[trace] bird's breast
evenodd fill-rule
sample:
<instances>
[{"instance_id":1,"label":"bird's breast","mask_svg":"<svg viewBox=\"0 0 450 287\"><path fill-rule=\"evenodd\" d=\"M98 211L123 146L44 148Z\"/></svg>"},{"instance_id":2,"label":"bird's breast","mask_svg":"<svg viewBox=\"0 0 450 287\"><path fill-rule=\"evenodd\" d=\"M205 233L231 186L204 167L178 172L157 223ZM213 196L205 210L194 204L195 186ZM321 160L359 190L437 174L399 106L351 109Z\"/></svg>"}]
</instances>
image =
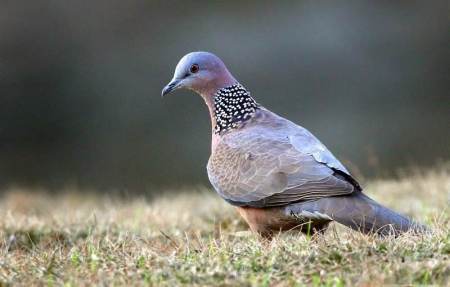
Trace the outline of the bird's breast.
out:
<instances>
[{"instance_id":1,"label":"bird's breast","mask_svg":"<svg viewBox=\"0 0 450 287\"><path fill-rule=\"evenodd\" d=\"M251 229L255 232L260 234L264 236L268 236L272 234L277 232L291 229L297 226L299 223L295 218L286 215L283 207L279 208L262 208L242 207L238 207L237 209L239 213L248 224Z\"/></svg>"}]
</instances>

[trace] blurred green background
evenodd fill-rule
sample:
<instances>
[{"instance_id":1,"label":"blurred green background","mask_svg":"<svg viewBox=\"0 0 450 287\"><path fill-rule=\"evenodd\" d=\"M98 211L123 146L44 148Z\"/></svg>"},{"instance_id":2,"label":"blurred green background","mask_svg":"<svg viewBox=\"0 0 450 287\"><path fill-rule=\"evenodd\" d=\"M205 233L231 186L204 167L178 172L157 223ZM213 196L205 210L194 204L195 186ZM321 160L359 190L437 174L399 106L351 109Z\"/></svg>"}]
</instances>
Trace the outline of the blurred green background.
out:
<instances>
[{"instance_id":1,"label":"blurred green background","mask_svg":"<svg viewBox=\"0 0 450 287\"><path fill-rule=\"evenodd\" d=\"M160 97L161 88L171 79L175 65L185 53L198 50L212 51L223 59L231 71L261 104L307 128L320 139L355 173L366 176L389 175L396 169L409 166L431 166L450 157L450 30L447 1L216 1L14 1L2 0L0 6L0 183L2 187L17 185L51 188L73 185L85 188L126 190L130 192L146 190L153 186L180 186L208 182L205 169L210 147L210 125L207 110L199 96L181 90L163 101Z\"/></svg>"}]
</instances>

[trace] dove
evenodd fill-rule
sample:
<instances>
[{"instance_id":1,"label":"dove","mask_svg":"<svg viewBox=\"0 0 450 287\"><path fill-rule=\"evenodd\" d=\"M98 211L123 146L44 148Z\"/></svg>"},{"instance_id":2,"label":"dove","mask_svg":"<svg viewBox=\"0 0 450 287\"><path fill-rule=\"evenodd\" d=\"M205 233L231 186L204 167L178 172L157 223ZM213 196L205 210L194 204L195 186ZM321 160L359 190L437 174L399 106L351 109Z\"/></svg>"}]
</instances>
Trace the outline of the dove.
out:
<instances>
[{"instance_id":1,"label":"dove","mask_svg":"<svg viewBox=\"0 0 450 287\"><path fill-rule=\"evenodd\" d=\"M162 90L163 97L178 89L189 89L200 95L208 107L212 128L211 153L207 166L208 178L216 192L225 200L235 207L253 231L268 239L278 232L289 230L299 230L305 233L324 232L329 224L334 221L361 232L397 236L407 231L422 232L425 227L398 213L376 202L363 193L363 189L352 175L320 141L306 129L272 112L256 102L247 89L236 80L219 57L209 52L193 52L184 56L176 66L173 78Z\"/></svg>"}]
</instances>

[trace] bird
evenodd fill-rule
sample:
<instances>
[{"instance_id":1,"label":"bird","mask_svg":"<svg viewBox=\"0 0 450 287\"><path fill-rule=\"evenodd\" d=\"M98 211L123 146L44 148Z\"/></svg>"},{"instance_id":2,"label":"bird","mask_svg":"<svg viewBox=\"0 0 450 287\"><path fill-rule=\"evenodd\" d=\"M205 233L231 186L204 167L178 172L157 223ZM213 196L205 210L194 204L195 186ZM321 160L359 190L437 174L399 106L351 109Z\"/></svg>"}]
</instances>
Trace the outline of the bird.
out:
<instances>
[{"instance_id":1,"label":"bird","mask_svg":"<svg viewBox=\"0 0 450 287\"><path fill-rule=\"evenodd\" d=\"M391 235L397 236L408 231L423 232L426 228L422 225L378 203L366 195L358 182L337 158L308 130L278 115L256 102L247 89L235 79L221 59L211 52L190 52L182 57L176 66L173 78L162 90L162 98L179 89L188 89L200 95L208 107L211 123L211 154L207 164L207 172L209 180L216 192L226 201L235 207L253 232L270 239L276 234L288 230L297 230L308 234L323 233L332 221L336 222L366 234Z\"/></svg>"}]
</instances>

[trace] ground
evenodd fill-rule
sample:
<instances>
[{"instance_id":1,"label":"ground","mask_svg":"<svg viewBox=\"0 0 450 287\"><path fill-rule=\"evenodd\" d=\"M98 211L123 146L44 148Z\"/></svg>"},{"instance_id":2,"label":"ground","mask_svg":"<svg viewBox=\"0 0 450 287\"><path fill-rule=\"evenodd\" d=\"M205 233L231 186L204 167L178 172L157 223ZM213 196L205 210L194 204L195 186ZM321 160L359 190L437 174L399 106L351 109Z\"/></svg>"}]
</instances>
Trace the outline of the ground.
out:
<instances>
[{"instance_id":1,"label":"ground","mask_svg":"<svg viewBox=\"0 0 450 287\"><path fill-rule=\"evenodd\" d=\"M365 183L367 193L377 200L430 226L433 233L424 235L406 234L398 238L381 238L371 235L363 235L335 224L323 235L306 236L295 233L280 234L270 243L247 231L247 227L239 218L235 210L208 188L195 188L175 193L168 190L153 198L128 196L98 195L94 192L67 189L55 196L45 191L12 188L6 190L0 198L0 285L62 285L69 286L92 285L143 285L166 286L183 285L296 286L344 286L351 285L378 286L382 284L425 284L448 285L450 278L450 165L446 164L432 170L413 170L389 180L375 180Z\"/></svg>"}]
</instances>

